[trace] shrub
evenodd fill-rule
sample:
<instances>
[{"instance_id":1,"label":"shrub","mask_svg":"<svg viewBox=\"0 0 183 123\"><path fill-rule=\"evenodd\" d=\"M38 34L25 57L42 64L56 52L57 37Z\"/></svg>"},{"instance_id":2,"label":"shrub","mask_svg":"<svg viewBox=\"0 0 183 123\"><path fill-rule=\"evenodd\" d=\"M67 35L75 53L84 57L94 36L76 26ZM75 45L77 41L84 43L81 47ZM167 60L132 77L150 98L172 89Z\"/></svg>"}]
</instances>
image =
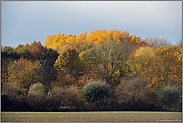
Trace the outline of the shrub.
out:
<instances>
[{"instance_id":1,"label":"shrub","mask_svg":"<svg viewBox=\"0 0 183 123\"><path fill-rule=\"evenodd\" d=\"M178 88L174 86L166 85L166 86L160 89L158 96L160 103L163 105L170 107L175 106L173 105L177 104L178 101L180 96L180 93Z\"/></svg>"},{"instance_id":2,"label":"shrub","mask_svg":"<svg viewBox=\"0 0 183 123\"><path fill-rule=\"evenodd\" d=\"M126 81L127 82L121 84L116 88L115 92L116 98L117 96L118 103L124 103L128 102L132 104L138 102L137 100L147 100L152 102L156 102L157 98L156 93L152 91L147 88L146 87L148 83L147 82L147 81L142 80L137 77L130 79Z\"/></svg>"},{"instance_id":3,"label":"shrub","mask_svg":"<svg viewBox=\"0 0 183 123\"><path fill-rule=\"evenodd\" d=\"M13 99L15 100L10 99L7 95L3 94L1 94L1 100L2 98L1 103L1 111L28 111L30 109L28 105L24 99Z\"/></svg>"},{"instance_id":4,"label":"shrub","mask_svg":"<svg viewBox=\"0 0 183 123\"><path fill-rule=\"evenodd\" d=\"M29 94L41 93L44 94L46 90L43 84L38 82L39 83L31 84L31 85L29 89L28 95Z\"/></svg>"},{"instance_id":5,"label":"shrub","mask_svg":"<svg viewBox=\"0 0 183 123\"><path fill-rule=\"evenodd\" d=\"M12 83L5 83L7 84L3 84L2 89L1 98L2 96L2 111L19 111L28 110L29 108L27 104L25 98L26 100L26 94L27 94L26 90L17 88L18 87L14 87Z\"/></svg>"},{"instance_id":6,"label":"shrub","mask_svg":"<svg viewBox=\"0 0 183 123\"><path fill-rule=\"evenodd\" d=\"M2 89L2 93L6 95L10 98L11 98L15 99L18 94L18 88L13 86L13 84L11 83L7 83L3 85Z\"/></svg>"},{"instance_id":7,"label":"shrub","mask_svg":"<svg viewBox=\"0 0 183 123\"><path fill-rule=\"evenodd\" d=\"M65 108L65 107L68 108L80 108L81 104L82 106L82 101L76 90L75 91L74 87L64 87L66 88L60 87L54 87L50 92L49 94L51 98L51 102L54 104L53 107L54 109Z\"/></svg>"},{"instance_id":8,"label":"shrub","mask_svg":"<svg viewBox=\"0 0 183 123\"><path fill-rule=\"evenodd\" d=\"M30 94L30 92L27 96L27 102L32 109L32 110L41 111L39 110L44 111L45 109L46 104L47 106L46 101L47 103L46 99L46 95L42 93L38 93Z\"/></svg>"},{"instance_id":9,"label":"shrub","mask_svg":"<svg viewBox=\"0 0 183 123\"><path fill-rule=\"evenodd\" d=\"M4 95L8 95L6 96L11 100L17 100L24 97L26 94L27 93L25 89L20 89L16 87L11 83L7 83L3 84L2 88L2 92Z\"/></svg>"},{"instance_id":10,"label":"shrub","mask_svg":"<svg viewBox=\"0 0 183 123\"><path fill-rule=\"evenodd\" d=\"M96 101L100 101L103 97L108 97L109 95L109 86L104 83L100 81L90 81L89 83L85 85L81 91L81 94L83 98L84 98L86 102L91 103L89 104L96 102Z\"/></svg>"},{"instance_id":11,"label":"shrub","mask_svg":"<svg viewBox=\"0 0 183 123\"><path fill-rule=\"evenodd\" d=\"M27 103L31 106L33 110L45 110L45 106L46 104L44 103L48 101L46 101L46 97L45 90L46 90L42 83L38 83L40 82L33 84L31 84L31 85L28 92L27 99Z\"/></svg>"}]
</instances>

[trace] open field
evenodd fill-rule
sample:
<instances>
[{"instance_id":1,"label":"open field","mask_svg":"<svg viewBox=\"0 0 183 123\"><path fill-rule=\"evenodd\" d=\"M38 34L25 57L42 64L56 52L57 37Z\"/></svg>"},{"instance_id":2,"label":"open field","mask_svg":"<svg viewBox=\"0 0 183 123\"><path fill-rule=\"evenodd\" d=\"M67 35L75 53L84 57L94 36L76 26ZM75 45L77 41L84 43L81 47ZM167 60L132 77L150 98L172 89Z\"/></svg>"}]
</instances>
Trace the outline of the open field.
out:
<instances>
[{"instance_id":1,"label":"open field","mask_svg":"<svg viewBox=\"0 0 183 123\"><path fill-rule=\"evenodd\" d=\"M146 112L138 111L140 112L134 111L107 111L105 112L1 112L1 122L182 122L182 112Z\"/></svg>"}]
</instances>

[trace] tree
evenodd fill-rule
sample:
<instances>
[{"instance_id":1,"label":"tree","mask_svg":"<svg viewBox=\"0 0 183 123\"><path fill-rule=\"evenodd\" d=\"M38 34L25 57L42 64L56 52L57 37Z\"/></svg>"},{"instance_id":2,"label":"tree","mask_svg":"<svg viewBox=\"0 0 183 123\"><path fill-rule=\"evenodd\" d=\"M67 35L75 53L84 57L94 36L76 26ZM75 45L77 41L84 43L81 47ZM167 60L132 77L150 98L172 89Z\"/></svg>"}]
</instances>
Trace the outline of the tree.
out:
<instances>
[{"instance_id":1,"label":"tree","mask_svg":"<svg viewBox=\"0 0 183 123\"><path fill-rule=\"evenodd\" d=\"M16 52L20 54L20 56L25 58L28 59L34 60L34 61L39 59L40 56L47 51L47 48L41 45L40 41L38 42L34 41L29 45L30 44L22 45L18 45L15 49Z\"/></svg>"},{"instance_id":2,"label":"tree","mask_svg":"<svg viewBox=\"0 0 183 123\"><path fill-rule=\"evenodd\" d=\"M1 56L2 54L1 58L10 58L10 57L15 59L19 59L20 57L20 55L19 54L15 52L14 48L10 46L5 46L1 51Z\"/></svg>"},{"instance_id":3,"label":"tree","mask_svg":"<svg viewBox=\"0 0 183 123\"><path fill-rule=\"evenodd\" d=\"M19 59L20 57L20 55L19 54L15 52L14 48L10 46L5 46L1 51L1 83L3 84L7 82L8 76L7 69L9 64L14 61Z\"/></svg>"},{"instance_id":4,"label":"tree","mask_svg":"<svg viewBox=\"0 0 183 123\"><path fill-rule=\"evenodd\" d=\"M50 48L49 48L47 52L43 52L40 58L39 59L39 60L47 62L45 64L49 66L54 66L54 64L59 55L60 54L56 51Z\"/></svg>"},{"instance_id":5,"label":"tree","mask_svg":"<svg viewBox=\"0 0 183 123\"><path fill-rule=\"evenodd\" d=\"M56 74L56 69L54 68L54 64L59 55L57 51L55 51L52 49L47 49L45 53L43 52L41 56L38 59L41 65L41 71L43 71L42 73L44 84L45 86L46 84L46 89L49 89L50 87L51 81L55 81L57 75Z\"/></svg>"},{"instance_id":6,"label":"tree","mask_svg":"<svg viewBox=\"0 0 183 123\"><path fill-rule=\"evenodd\" d=\"M149 67L151 67L156 59L158 58L155 53L155 51L153 47L142 47L137 50L136 51L133 55L132 53L126 63L127 66L126 69L127 67L126 72L129 73L136 74L140 74L145 71L149 69Z\"/></svg>"},{"instance_id":7,"label":"tree","mask_svg":"<svg viewBox=\"0 0 183 123\"><path fill-rule=\"evenodd\" d=\"M40 42L37 42L35 46L35 48L34 46L31 50L31 54L33 55L33 60L35 60L41 57L43 53L47 52L47 48L42 46Z\"/></svg>"},{"instance_id":8,"label":"tree","mask_svg":"<svg viewBox=\"0 0 183 123\"><path fill-rule=\"evenodd\" d=\"M55 63L54 66L56 69L63 71L67 69L69 69L72 73L72 71L76 71L77 75L79 75L79 71L80 73L83 69L83 66L80 60L79 55L76 51L75 49L66 49L58 58Z\"/></svg>"},{"instance_id":9,"label":"tree","mask_svg":"<svg viewBox=\"0 0 183 123\"><path fill-rule=\"evenodd\" d=\"M57 52L61 53L65 47L69 47L71 48L75 47L77 49L82 47L86 45L97 45L105 42L109 40L118 40L123 43L126 42L124 43L136 44L140 43L142 41L140 36L138 37L133 35L129 35L129 32L127 31L115 30L117 29L111 30L107 30L103 29L105 30L99 30L91 31L87 36L87 32L85 32L81 34L76 36L77 35L68 35L62 34L47 36L45 41L43 42L44 46L46 46L53 49L59 51Z\"/></svg>"},{"instance_id":10,"label":"tree","mask_svg":"<svg viewBox=\"0 0 183 123\"><path fill-rule=\"evenodd\" d=\"M15 53L16 51L17 53L21 51L23 49L24 45L23 44L19 44L15 49Z\"/></svg>"},{"instance_id":11,"label":"tree","mask_svg":"<svg viewBox=\"0 0 183 123\"><path fill-rule=\"evenodd\" d=\"M75 85L75 79L70 76L72 75L67 74L69 75L64 75L61 74L57 75L57 77L55 81L52 81L51 85L52 89L54 87L63 87Z\"/></svg>"},{"instance_id":12,"label":"tree","mask_svg":"<svg viewBox=\"0 0 183 123\"><path fill-rule=\"evenodd\" d=\"M166 39L155 37L153 38L146 38L143 40L149 44L149 45L156 46L160 47L161 46L171 45L171 42L170 42Z\"/></svg>"},{"instance_id":13,"label":"tree","mask_svg":"<svg viewBox=\"0 0 183 123\"><path fill-rule=\"evenodd\" d=\"M17 61L15 61L9 65L8 70L8 74L9 76L8 81L12 83L16 86L20 88L28 89L30 87L31 83L34 83L41 82L42 78L41 73L41 65L37 62L32 63L31 61L23 59L24 58L21 58Z\"/></svg>"},{"instance_id":14,"label":"tree","mask_svg":"<svg viewBox=\"0 0 183 123\"><path fill-rule=\"evenodd\" d=\"M27 47L26 48L25 46L27 45L24 46L25 48L22 49L22 51L20 51L20 56L24 58L29 59L33 58L33 55L32 57L31 53Z\"/></svg>"},{"instance_id":15,"label":"tree","mask_svg":"<svg viewBox=\"0 0 183 123\"><path fill-rule=\"evenodd\" d=\"M105 70L107 73L106 72L107 77L106 78L106 82L114 86L118 85L120 83L119 78L119 77L123 77L125 73L124 74L123 68L122 70L124 64L127 59L128 48L126 47L125 49L125 44L123 44L119 41L109 41L90 49L90 51L84 56L83 57L85 65L89 65L91 69L91 67L96 67L94 68L100 67L100 68Z\"/></svg>"},{"instance_id":16,"label":"tree","mask_svg":"<svg viewBox=\"0 0 183 123\"><path fill-rule=\"evenodd\" d=\"M4 58L1 57L1 82L2 86L3 84L8 82L8 74L7 69L9 65L9 64L15 60L17 60L11 57L9 59L8 57Z\"/></svg>"},{"instance_id":17,"label":"tree","mask_svg":"<svg viewBox=\"0 0 183 123\"><path fill-rule=\"evenodd\" d=\"M169 46L165 46L158 48L156 51L156 55L158 56L158 60L157 58L152 65L148 70L141 73L141 78L146 80L149 82L148 87L154 90L159 91L159 89L171 81L172 82L170 83L174 85L179 84L177 85L182 86L182 69L181 71L182 65L182 48L178 47L179 46L175 46L167 45ZM170 80L174 80L172 81Z\"/></svg>"}]
</instances>

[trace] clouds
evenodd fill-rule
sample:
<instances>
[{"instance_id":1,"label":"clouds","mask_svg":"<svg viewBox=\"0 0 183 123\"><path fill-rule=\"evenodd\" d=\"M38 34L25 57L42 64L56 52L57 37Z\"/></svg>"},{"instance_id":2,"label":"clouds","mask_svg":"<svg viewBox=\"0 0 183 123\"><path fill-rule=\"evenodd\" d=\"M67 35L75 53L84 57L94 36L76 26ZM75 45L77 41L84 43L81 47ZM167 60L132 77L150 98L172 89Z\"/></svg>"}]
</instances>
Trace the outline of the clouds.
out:
<instances>
[{"instance_id":1,"label":"clouds","mask_svg":"<svg viewBox=\"0 0 183 123\"><path fill-rule=\"evenodd\" d=\"M10 45L15 47L20 43L29 43L35 40L43 42L48 35L63 33L68 34L78 34L82 33L86 31L89 33L90 31L102 29L113 29L128 30L131 34L140 35L145 38L146 37L165 36L161 38L166 38L168 37L176 43L182 36L181 28L182 26L182 5L180 1L157 1L153 2L147 1L142 2L138 1L137 2L131 1L130 2L126 1L72 1L16 1L12 2L8 1L3 1L1 5L2 5L2 12L1 16L2 20L2 43L5 45ZM14 40L16 43L12 43Z\"/></svg>"}]
</instances>

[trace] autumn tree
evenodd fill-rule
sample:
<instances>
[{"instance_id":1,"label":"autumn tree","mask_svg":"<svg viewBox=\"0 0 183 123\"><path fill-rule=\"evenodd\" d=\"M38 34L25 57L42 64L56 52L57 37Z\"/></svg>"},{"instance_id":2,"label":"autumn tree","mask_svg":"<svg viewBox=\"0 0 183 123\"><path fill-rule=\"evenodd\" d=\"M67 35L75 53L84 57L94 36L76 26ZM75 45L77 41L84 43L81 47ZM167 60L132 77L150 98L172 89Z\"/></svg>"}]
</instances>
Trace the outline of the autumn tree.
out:
<instances>
[{"instance_id":1,"label":"autumn tree","mask_svg":"<svg viewBox=\"0 0 183 123\"><path fill-rule=\"evenodd\" d=\"M12 83L16 86L20 88L28 89L30 87L31 83L34 83L41 82L42 78L41 73L41 65L37 62L32 63L31 61L23 59L24 58L21 58L17 61L15 61L9 65L8 70L8 74L9 76L8 81Z\"/></svg>"},{"instance_id":2,"label":"autumn tree","mask_svg":"<svg viewBox=\"0 0 183 123\"><path fill-rule=\"evenodd\" d=\"M59 76L58 74L55 81L52 81L51 86L51 88L58 87L65 87L75 85L75 80L76 79L72 78L72 76L68 74L68 75L59 74Z\"/></svg>"},{"instance_id":3,"label":"autumn tree","mask_svg":"<svg viewBox=\"0 0 183 123\"><path fill-rule=\"evenodd\" d=\"M31 59L35 60L41 57L43 53L47 52L47 48L42 46L40 42L36 42L38 43L35 45L36 46L31 49L31 53L33 56L33 58Z\"/></svg>"},{"instance_id":4,"label":"autumn tree","mask_svg":"<svg viewBox=\"0 0 183 123\"><path fill-rule=\"evenodd\" d=\"M7 82L8 76L7 69L9 64L14 61L20 58L20 55L19 54L15 52L14 48L10 46L5 46L1 51L1 83L3 84Z\"/></svg>"},{"instance_id":5,"label":"autumn tree","mask_svg":"<svg viewBox=\"0 0 183 123\"><path fill-rule=\"evenodd\" d=\"M149 67L151 67L154 63L154 61L158 58L155 54L155 49L154 51L153 47L142 47L137 50L136 51L133 55L132 53L126 63L127 67L126 68L126 72L129 73L136 74L140 74L145 71L149 69Z\"/></svg>"},{"instance_id":6,"label":"autumn tree","mask_svg":"<svg viewBox=\"0 0 183 123\"><path fill-rule=\"evenodd\" d=\"M168 46L163 46L158 48L156 52L158 59L155 60L150 68L146 71L141 73L141 77L149 82L148 86L152 89L157 91L162 87L170 83L174 85L179 84L177 85L182 86L182 69L181 71L182 65L182 48L181 48L177 46L166 45Z\"/></svg>"},{"instance_id":7,"label":"autumn tree","mask_svg":"<svg viewBox=\"0 0 183 123\"><path fill-rule=\"evenodd\" d=\"M16 47L15 50L16 52L20 54L20 56L25 58L28 59L36 60L43 54L41 53L45 53L47 50L46 48L41 45L40 41L38 42L34 41L30 44L22 45L21 44Z\"/></svg>"},{"instance_id":8,"label":"autumn tree","mask_svg":"<svg viewBox=\"0 0 183 123\"><path fill-rule=\"evenodd\" d=\"M7 71L9 64L15 60L16 59L9 57L11 58L1 58L1 84L3 84L7 82L8 82L8 71Z\"/></svg>"},{"instance_id":9,"label":"autumn tree","mask_svg":"<svg viewBox=\"0 0 183 123\"><path fill-rule=\"evenodd\" d=\"M58 51L59 53L66 49L65 48L65 47L74 48L75 46L76 50L78 47L79 49L85 46L86 45L97 45L105 42L109 40L118 40L122 42L122 43L127 42L131 44L136 44L141 42L142 40L140 36L132 35L127 31L115 30L117 29L111 30L107 30L103 29L105 30L98 30L92 31L88 34L85 32L79 35L70 35L62 34L47 36L45 41L43 42L44 46L51 48Z\"/></svg>"}]
</instances>

